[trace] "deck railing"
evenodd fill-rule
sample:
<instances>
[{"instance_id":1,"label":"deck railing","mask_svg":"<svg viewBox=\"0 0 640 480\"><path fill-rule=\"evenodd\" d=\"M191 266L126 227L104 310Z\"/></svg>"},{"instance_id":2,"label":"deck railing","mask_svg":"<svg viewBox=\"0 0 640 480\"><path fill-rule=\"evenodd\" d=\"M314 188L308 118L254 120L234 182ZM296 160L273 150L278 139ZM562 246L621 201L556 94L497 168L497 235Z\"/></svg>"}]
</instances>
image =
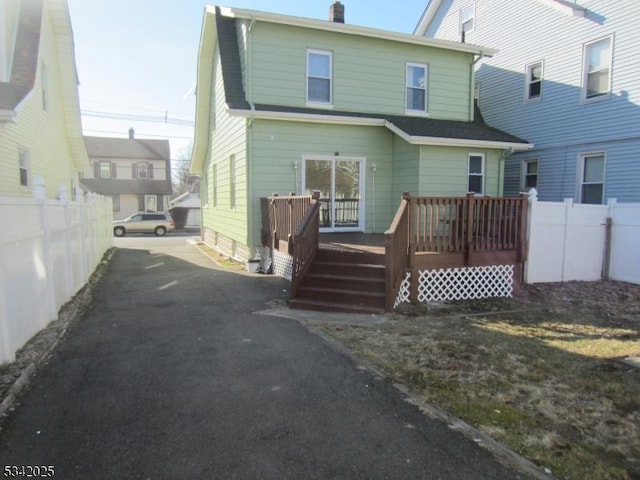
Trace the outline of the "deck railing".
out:
<instances>
[{"instance_id":1,"label":"deck railing","mask_svg":"<svg viewBox=\"0 0 640 480\"><path fill-rule=\"evenodd\" d=\"M527 204L527 195L511 198L477 197L473 194L462 197L413 197L404 192L398 212L385 236L385 259L387 271L386 294L387 310L391 309L407 271L412 270L457 266L484 265L506 262L520 265L525 259ZM416 286L417 282L412 282L412 289ZM412 298L417 294L411 291Z\"/></svg>"},{"instance_id":2,"label":"deck railing","mask_svg":"<svg viewBox=\"0 0 640 480\"><path fill-rule=\"evenodd\" d=\"M404 193L400 206L389 228L385 233L385 309L389 311L393 310L395 299L402 283L409 264L409 238L411 214L411 205L410 198L408 193Z\"/></svg>"},{"instance_id":3,"label":"deck railing","mask_svg":"<svg viewBox=\"0 0 640 480\"><path fill-rule=\"evenodd\" d=\"M298 288L315 257L319 247L319 234L320 218L319 213L320 209L319 192L314 192L309 207L306 211L302 220L293 236L293 250L292 254L293 258L291 288L291 294L292 298L296 298Z\"/></svg>"},{"instance_id":4,"label":"deck railing","mask_svg":"<svg viewBox=\"0 0 640 480\"><path fill-rule=\"evenodd\" d=\"M280 196L275 192L272 197L261 198L262 208L262 243L265 246L292 254L293 252L293 236L301 223L305 214L311 205L312 196L295 196L293 193L288 196Z\"/></svg>"}]
</instances>

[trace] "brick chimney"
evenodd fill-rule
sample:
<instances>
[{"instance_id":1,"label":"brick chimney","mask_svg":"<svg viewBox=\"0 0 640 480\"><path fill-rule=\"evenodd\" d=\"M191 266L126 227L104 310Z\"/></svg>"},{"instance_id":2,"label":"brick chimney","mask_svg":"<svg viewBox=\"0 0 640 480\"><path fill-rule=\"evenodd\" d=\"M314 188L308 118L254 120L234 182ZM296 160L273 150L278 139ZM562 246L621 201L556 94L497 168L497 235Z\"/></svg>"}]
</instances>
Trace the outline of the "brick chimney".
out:
<instances>
[{"instance_id":1,"label":"brick chimney","mask_svg":"<svg viewBox=\"0 0 640 480\"><path fill-rule=\"evenodd\" d=\"M132 126L128 131L129 135L129 139L134 139L134 136L135 132Z\"/></svg>"},{"instance_id":2,"label":"brick chimney","mask_svg":"<svg viewBox=\"0 0 640 480\"><path fill-rule=\"evenodd\" d=\"M335 3L330 6L329 13L329 20L336 23L345 23L344 9L344 5L339 1L335 1Z\"/></svg>"}]
</instances>

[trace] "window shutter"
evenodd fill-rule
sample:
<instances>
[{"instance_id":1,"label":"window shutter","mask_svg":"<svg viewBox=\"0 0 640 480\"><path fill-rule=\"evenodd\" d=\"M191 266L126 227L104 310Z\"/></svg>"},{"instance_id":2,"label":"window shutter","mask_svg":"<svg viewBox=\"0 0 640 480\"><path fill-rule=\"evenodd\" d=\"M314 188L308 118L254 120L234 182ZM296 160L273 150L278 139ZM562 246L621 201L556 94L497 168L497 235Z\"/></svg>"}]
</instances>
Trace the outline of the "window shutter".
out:
<instances>
[{"instance_id":1,"label":"window shutter","mask_svg":"<svg viewBox=\"0 0 640 480\"><path fill-rule=\"evenodd\" d=\"M153 162L152 164L151 162L147 164L148 172L147 178L150 180L153 180L153 172L154 168L153 167Z\"/></svg>"},{"instance_id":2,"label":"window shutter","mask_svg":"<svg viewBox=\"0 0 640 480\"><path fill-rule=\"evenodd\" d=\"M145 199L144 195L139 195L138 198L138 211L144 212L145 210Z\"/></svg>"},{"instance_id":3,"label":"window shutter","mask_svg":"<svg viewBox=\"0 0 640 480\"><path fill-rule=\"evenodd\" d=\"M133 179L137 179L137 167L136 163L133 163L132 166L132 177Z\"/></svg>"},{"instance_id":4,"label":"window shutter","mask_svg":"<svg viewBox=\"0 0 640 480\"><path fill-rule=\"evenodd\" d=\"M158 212L160 212L164 211L164 203L163 205L164 196L162 195L158 195L157 198L157 208Z\"/></svg>"},{"instance_id":5,"label":"window shutter","mask_svg":"<svg viewBox=\"0 0 640 480\"><path fill-rule=\"evenodd\" d=\"M97 160L94 164L94 178L99 179L100 177L100 162L98 161Z\"/></svg>"},{"instance_id":6,"label":"window shutter","mask_svg":"<svg viewBox=\"0 0 640 480\"><path fill-rule=\"evenodd\" d=\"M112 179L116 179L117 177L117 166L115 163L111 163L111 177Z\"/></svg>"}]
</instances>

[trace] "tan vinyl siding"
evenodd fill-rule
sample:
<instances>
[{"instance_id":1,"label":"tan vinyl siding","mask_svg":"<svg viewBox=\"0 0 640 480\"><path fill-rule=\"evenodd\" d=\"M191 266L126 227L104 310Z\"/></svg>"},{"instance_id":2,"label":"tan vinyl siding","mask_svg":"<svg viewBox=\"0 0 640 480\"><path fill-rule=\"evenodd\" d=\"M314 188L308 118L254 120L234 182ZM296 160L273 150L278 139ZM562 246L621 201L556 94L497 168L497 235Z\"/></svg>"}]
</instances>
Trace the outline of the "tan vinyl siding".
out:
<instances>
[{"instance_id":1,"label":"tan vinyl siding","mask_svg":"<svg viewBox=\"0 0 640 480\"><path fill-rule=\"evenodd\" d=\"M63 100L59 58L55 45L53 28L49 15L45 15L43 22L36 84L32 92L19 108L15 123L0 123L0 195L29 197L33 195L33 180L36 175L44 178L48 198L55 198L62 184L70 191L72 180L78 186L78 172L74 164L69 142L69 130L66 123ZM19 152L21 148L28 150L30 167L29 175L30 183L29 187L21 187L19 173ZM41 67L46 64L48 81L48 96L47 111L43 110L41 75Z\"/></svg>"},{"instance_id":2,"label":"tan vinyl siding","mask_svg":"<svg viewBox=\"0 0 640 480\"><path fill-rule=\"evenodd\" d=\"M274 104L301 107L306 106L306 49L333 51L333 106L335 110L370 112L405 115L405 75L406 61L429 65L428 94L429 113L432 118L466 120L470 118L470 86L472 54L338 33L308 30L296 27L257 22L251 33L252 57L252 100L259 104Z\"/></svg>"}]
</instances>

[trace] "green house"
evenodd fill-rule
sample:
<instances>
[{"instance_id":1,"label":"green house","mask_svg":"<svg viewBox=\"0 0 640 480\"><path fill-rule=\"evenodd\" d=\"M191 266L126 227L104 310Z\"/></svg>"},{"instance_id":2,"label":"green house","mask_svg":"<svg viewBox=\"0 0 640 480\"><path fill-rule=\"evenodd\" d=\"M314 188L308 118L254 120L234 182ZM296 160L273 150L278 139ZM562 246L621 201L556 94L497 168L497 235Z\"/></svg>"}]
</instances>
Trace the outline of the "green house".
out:
<instances>
[{"instance_id":1,"label":"green house","mask_svg":"<svg viewBox=\"0 0 640 480\"><path fill-rule=\"evenodd\" d=\"M479 195L501 196L504 159L511 151L532 148L527 142L485 124L474 103L474 64L481 58L495 54L493 49L344 24L344 6L336 1L327 21L221 7L206 7L199 49L195 140L191 172L201 175L202 227L204 242L241 261L256 256L261 246L261 197L279 194L322 192L321 231L381 233L389 226L403 192L427 196L460 196L472 191Z\"/></svg>"}]
</instances>

